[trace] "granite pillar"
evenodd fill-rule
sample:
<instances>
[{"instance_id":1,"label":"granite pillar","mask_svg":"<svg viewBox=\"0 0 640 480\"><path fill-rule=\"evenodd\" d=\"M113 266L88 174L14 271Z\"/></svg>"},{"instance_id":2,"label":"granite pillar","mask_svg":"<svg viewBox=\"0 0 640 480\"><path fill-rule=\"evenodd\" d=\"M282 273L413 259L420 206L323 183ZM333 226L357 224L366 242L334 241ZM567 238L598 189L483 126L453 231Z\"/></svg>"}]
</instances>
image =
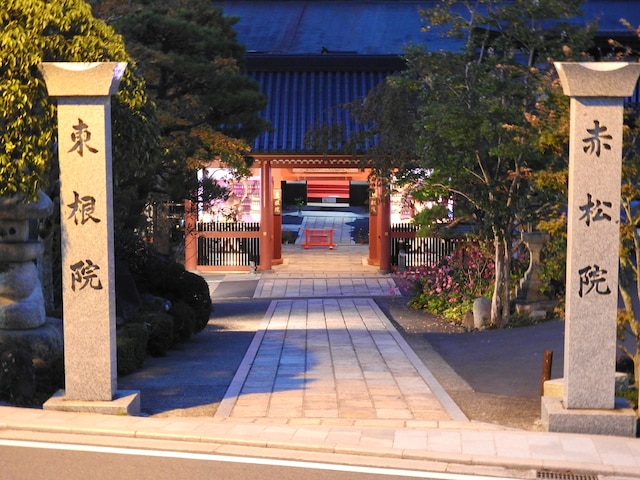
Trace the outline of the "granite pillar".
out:
<instances>
[{"instance_id":1,"label":"granite pillar","mask_svg":"<svg viewBox=\"0 0 640 480\"><path fill-rule=\"evenodd\" d=\"M58 97L58 145L60 169L60 191L65 369L65 388L45 404L45 408L81 411L85 410L109 413L136 413L140 409L138 392L117 392L117 380L115 318L115 277L113 233L113 195L110 96L116 93L127 63L104 63L42 63L40 67L50 96Z\"/></svg>"},{"instance_id":2,"label":"granite pillar","mask_svg":"<svg viewBox=\"0 0 640 480\"><path fill-rule=\"evenodd\" d=\"M640 71L640 64L616 63L556 63L565 95L570 96L570 127L566 294L564 372L562 406L550 405L555 399L543 398L543 421L550 430L601 433L626 435L635 431L636 417L632 410L628 417L616 412L615 385L616 325L618 284L620 201L624 97L632 96ZM610 421L602 422L601 418L608 411L612 412ZM608 426L604 432L601 425Z\"/></svg>"}]
</instances>

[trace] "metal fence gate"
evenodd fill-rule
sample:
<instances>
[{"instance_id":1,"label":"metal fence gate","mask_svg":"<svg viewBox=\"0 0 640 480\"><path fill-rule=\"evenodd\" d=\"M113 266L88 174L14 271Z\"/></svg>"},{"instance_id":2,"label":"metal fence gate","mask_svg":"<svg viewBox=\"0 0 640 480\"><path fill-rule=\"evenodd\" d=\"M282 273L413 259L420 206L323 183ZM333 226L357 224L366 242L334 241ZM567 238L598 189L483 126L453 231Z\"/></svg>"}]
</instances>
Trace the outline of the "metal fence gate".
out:
<instances>
[{"instance_id":1,"label":"metal fence gate","mask_svg":"<svg viewBox=\"0 0 640 480\"><path fill-rule=\"evenodd\" d=\"M260 262L260 226L259 222L247 223L207 222L198 222L196 225L198 266L248 267L253 263L256 267Z\"/></svg>"},{"instance_id":2,"label":"metal fence gate","mask_svg":"<svg viewBox=\"0 0 640 480\"><path fill-rule=\"evenodd\" d=\"M416 235L417 229L415 225L403 223L405 224L395 224L391 226L391 266L399 266L399 255L402 250L406 253L404 266L408 268L435 264L447 256L454 254L459 244L459 239L449 239L433 237L420 237Z\"/></svg>"}]
</instances>

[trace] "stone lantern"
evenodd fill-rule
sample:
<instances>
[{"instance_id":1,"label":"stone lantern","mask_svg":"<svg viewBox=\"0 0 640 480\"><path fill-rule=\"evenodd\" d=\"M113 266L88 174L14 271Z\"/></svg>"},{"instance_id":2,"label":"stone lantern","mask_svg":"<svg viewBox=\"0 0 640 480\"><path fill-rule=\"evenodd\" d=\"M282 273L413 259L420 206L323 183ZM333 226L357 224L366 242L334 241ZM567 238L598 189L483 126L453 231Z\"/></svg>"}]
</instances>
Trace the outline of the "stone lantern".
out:
<instances>
[{"instance_id":1,"label":"stone lantern","mask_svg":"<svg viewBox=\"0 0 640 480\"><path fill-rule=\"evenodd\" d=\"M44 245L37 235L32 233L29 225L35 220L45 218L51 214L53 206L52 201L41 192L36 202L25 202L18 196L0 198L0 351L16 351L30 356L34 362L39 361L47 365L53 360L62 356L63 349L62 320L46 318L42 289L37 270L36 261L44 253Z\"/></svg>"}]
</instances>

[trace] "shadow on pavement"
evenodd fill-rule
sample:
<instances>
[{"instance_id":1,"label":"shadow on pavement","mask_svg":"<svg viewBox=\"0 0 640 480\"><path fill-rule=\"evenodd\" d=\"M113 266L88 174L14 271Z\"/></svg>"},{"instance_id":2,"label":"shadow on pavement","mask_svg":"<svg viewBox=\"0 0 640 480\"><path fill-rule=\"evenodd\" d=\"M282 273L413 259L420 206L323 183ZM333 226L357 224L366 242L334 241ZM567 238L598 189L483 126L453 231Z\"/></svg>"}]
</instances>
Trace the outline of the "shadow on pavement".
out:
<instances>
[{"instance_id":1,"label":"shadow on pavement","mask_svg":"<svg viewBox=\"0 0 640 480\"><path fill-rule=\"evenodd\" d=\"M129 375L118 379L118 388L137 390L141 391L141 408L144 414L162 416L212 416L223 398L268 308L270 301L218 302L214 301L214 313L206 328L187 342L171 350L164 357L148 357L141 369Z\"/></svg>"}]
</instances>

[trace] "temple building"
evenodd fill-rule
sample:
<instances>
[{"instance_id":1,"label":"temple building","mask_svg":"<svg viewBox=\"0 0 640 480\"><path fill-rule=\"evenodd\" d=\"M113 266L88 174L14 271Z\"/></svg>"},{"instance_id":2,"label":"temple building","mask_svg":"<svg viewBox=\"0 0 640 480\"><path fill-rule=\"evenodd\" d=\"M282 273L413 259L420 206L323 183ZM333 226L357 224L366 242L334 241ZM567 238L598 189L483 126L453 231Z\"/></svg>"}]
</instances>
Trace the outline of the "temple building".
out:
<instances>
[{"instance_id":1,"label":"temple building","mask_svg":"<svg viewBox=\"0 0 640 480\"><path fill-rule=\"evenodd\" d=\"M403 52L409 44L427 45L430 50L457 50L462 40L441 37L437 28L423 32L419 9L434 6L436 1L384 0L353 1L345 0L320 1L284 0L272 1L230 0L215 2L228 15L240 18L235 27L239 42L246 47L248 74L258 82L268 99L268 106L261 114L271 122L272 129L262 134L254 141L252 155L255 159L251 177L233 184L231 199L217 210L191 204L187 209L186 267L193 270L270 269L282 260L282 205L306 204L336 208L345 205L365 207L369 209L369 262L385 271L390 269L390 224L408 220L412 215L399 198L389 200L370 186L368 169L362 169L352 155L321 155L306 142L308 132L320 126L341 125L348 130L359 128L339 106L365 97L370 90L389 76L404 69ZM639 40L619 22L640 6L640 1L585 1L581 21L598 18L600 28L597 48L604 57L610 49L608 38L614 38L628 45ZM221 238L228 242L232 237L247 252L251 243L260 252L246 255L231 265L214 265L203 260L207 242L221 242ZM226 232L216 232L202 225L226 221L245 224L245 230L239 232L229 225ZM213 165L202 174L224 178L224 172ZM628 18L633 23L640 23L639 19Z\"/></svg>"}]
</instances>

